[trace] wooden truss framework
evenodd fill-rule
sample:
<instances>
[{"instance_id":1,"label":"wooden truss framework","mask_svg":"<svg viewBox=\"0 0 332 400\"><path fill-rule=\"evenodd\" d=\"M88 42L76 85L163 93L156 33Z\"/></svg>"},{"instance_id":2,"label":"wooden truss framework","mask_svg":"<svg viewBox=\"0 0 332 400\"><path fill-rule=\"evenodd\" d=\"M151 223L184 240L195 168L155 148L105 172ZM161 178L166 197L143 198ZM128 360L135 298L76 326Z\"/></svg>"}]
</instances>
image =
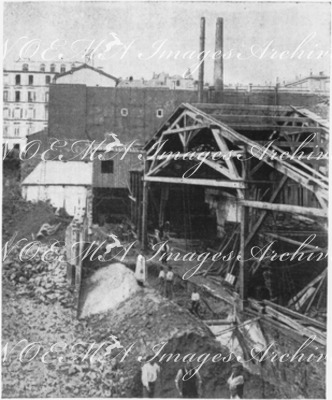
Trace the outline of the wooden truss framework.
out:
<instances>
[{"instance_id":1,"label":"wooden truss framework","mask_svg":"<svg viewBox=\"0 0 332 400\"><path fill-rule=\"evenodd\" d=\"M185 103L180 106L146 146L146 159L144 179L146 189L149 182L177 183L210 186L222 188L233 188L236 192L241 208L241 260L246 258L246 248L259 229L269 211L295 212L301 215L327 217L328 193L328 176L319 168L323 163L315 162L311 163L296 159L284 159L275 155L281 155L285 149L295 152L297 147L305 141L306 148L311 147L322 152L326 151L327 146L328 126L326 122L306 110L283 106L257 106L213 104L198 104L192 105ZM211 152L210 157L203 157L203 163L220 174L220 179L206 179L178 176L157 176L176 159L181 160L185 159L190 143L202 129L210 129L216 144L217 148ZM255 170L267 165L282 173L283 177L268 202L251 201L248 197L247 186L251 172L246 161L242 161L240 165L234 161L239 154L251 156L259 160ZM288 179L291 179L314 194L321 208L305 207L275 203L276 198ZM256 132L262 132L266 131L269 136L271 132L279 134L278 147L274 142L267 148L259 141L251 139L242 132ZM174 155L166 154L162 155L164 143L170 139L178 139L182 146L182 153ZM248 228L248 208L256 208L264 210L249 233ZM240 279L241 297L245 299L245 269L242 261L240 268ZM215 152L233 155L222 160L212 160ZM312 132L316 133L308 143L306 139ZM261 136L266 141L269 137L264 138L265 132Z\"/></svg>"}]
</instances>

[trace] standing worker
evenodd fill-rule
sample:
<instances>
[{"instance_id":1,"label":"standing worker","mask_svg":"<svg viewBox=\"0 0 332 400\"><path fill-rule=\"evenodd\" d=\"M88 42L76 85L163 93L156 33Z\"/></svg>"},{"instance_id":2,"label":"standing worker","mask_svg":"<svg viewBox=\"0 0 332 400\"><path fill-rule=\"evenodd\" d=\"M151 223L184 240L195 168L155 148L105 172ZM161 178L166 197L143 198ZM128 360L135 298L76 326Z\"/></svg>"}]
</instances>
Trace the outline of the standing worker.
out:
<instances>
[{"instance_id":1,"label":"standing worker","mask_svg":"<svg viewBox=\"0 0 332 400\"><path fill-rule=\"evenodd\" d=\"M230 394L230 398L233 399L243 399L244 381L243 372L243 368L242 364L237 362L237 363L233 364L232 367L232 373L230 377L227 382L229 386Z\"/></svg>"},{"instance_id":2,"label":"standing worker","mask_svg":"<svg viewBox=\"0 0 332 400\"><path fill-rule=\"evenodd\" d=\"M135 277L137 281L140 286L144 286L144 284L146 280L146 267L145 258L143 255L139 254L136 261Z\"/></svg>"},{"instance_id":3,"label":"standing worker","mask_svg":"<svg viewBox=\"0 0 332 400\"><path fill-rule=\"evenodd\" d=\"M174 277L174 273L171 266L169 266L168 269L168 271L166 275L166 284L165 286L166 296L168 299L172 299L173 297L173 291Z\"/></svg>"},{"instance_id":4,"label":"standing worker","mask_svg":"<svg viewBox=\"0 0 332 400\"><path fill-rule=\"evenodd\" d=\"M165 283L166 273L164 267L160 272L158 277L158 281L159 289L161 295L165 296Z\"/></svg>"},{"instance_id":5,"label":"standing worker","mask_svg":"<svg viewBox=\"0 0 332 400\"><path fill-rule=\"evenodd\" d=\"M199 317L200 298L200 295L197 288L194 288L194 289L191 296L191 309L192 313Z\"/></svg>"},{"instance_id":6,"label":"standing worker","mask_svg":"<svg viewBox=\"0 0 332 400\"><path fill-rule=\"evenodd\" d=\"M188 360L187 364L182 368L178 372L175 379L175 385L178 391L180 396L184 398L196 398L200 397L201 393L202 385L202 380L199 372L195 370L192 363Z\"/></svg>"},{"instance_id":7,"label":"standing worker","mask_svg":"<svg viewBox=\"0 0 332 400\"><path fill-rule=\"evenodd\" d=\"M157 361L148 361L143 365L142 370L142 374L141 378L143 386L143 398L153 398L155 393L155 388L156 382L159 376L160 370L160 366L155 362ZM149 359L153 358L153 356L149 356L145 359Z\"/></svg>"}]
</instances>

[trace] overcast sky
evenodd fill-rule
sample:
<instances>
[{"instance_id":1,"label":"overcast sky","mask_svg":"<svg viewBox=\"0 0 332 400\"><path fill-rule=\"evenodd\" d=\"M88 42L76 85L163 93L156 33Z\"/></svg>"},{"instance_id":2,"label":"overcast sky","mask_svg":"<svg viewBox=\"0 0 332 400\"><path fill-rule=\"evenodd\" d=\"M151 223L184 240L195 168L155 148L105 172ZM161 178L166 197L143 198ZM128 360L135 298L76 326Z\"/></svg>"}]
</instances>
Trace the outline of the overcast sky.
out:
<instances>
[{"instance_id":1,"label":"overcast sky","mask_svg":"<svg viewBox=\"0 0 332 400\"><path fill-rule=\"evenodd\" d=\"M4 60L5 65L18 58L23 47L29 41L34 40L30 47L25 46L26 54L31 54L39 43L39 49L33 58L39 61L42 57L42 51L46 49L58 38L57 45L61 45L55 51L44 53L45 57L55 59L61 55L68 60L84 61L83 51L92 43L93 48L103 41L95 55L94 66L103 66L105 71L118 77L151 78L153 72L165 71L171 74L183 74L189 66L194 72L194 79L198 76L198 62L200 18L206 17L206 51L210 51L205 61L205 80L212 84L215 25L217 17L222 17L224 21L225 83L259 83L264 85L265 81L275 83L276 77L282 80L292 80L296 75L307 76L311 70L317 74L322 70L329 75L330 45L330 4L320 3L204 2L62 2L6 3L4 7L4 51L7 44L7 53ZM105 45L113 39L111 33L116 34L122 44L105 53ZM169 59L160 56L163 50L174 52ZM325 52L322 58L316 58Z\"/></svg>"}]
</instances>

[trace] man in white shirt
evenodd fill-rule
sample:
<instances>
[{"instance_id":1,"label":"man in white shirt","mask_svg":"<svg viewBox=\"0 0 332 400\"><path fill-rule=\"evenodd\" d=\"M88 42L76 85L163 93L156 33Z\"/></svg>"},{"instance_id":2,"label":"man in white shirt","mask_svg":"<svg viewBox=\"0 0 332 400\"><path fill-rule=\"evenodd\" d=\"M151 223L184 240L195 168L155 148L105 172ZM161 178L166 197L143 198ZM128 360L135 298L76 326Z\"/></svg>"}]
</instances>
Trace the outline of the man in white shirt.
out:
<instances>
[{"instance_id":1,"label":"man in white shirt","mask_svg":"<svg viewBox=\"0 0 332 400\"><path fill-rule=\"evenodd\" d=\"M200 295L197 289L195 288L192 293L191 298L191 311L196 315L199 317L200 298Z\"/></svg>"},{"instance_id":2,"label":"man in white shirt","mask_svg":"<svg viewBox=\"0 0 332 400\"><path fill-rule=\"evenodd\" d=\"M165 283L166 273L164 269L161 269L161 270L158 277L158 281L160 294L164 296L165 294Z\"/></svg>"},{"instance_id":3,"label":"man in white shirt","mask_svg":"<svg viewBox=\"0 0 332 400\"><path fill-rule=\"evenodd\" d=\"M141 378L143 386L143 398L152 398L154 397L156 381L157 381L160 371L160 366L154 361L150 362L150 360L143 365L142 370L142 374ZM147 357L147 359L153 358L151 357Z\"/></svg>"},{"instance_id":4,"label":"man in white shirt","mask_svg":"<svg viewBox=\"0 0 332 400\"><path fill-rule=\"evenodd\" d=\"M144 286L144 284L146 280L146 267L145 258L143 255L139 254L137 257L136 262L135 277L137 281L140 286Z\"/></svg>"}]
</instances>

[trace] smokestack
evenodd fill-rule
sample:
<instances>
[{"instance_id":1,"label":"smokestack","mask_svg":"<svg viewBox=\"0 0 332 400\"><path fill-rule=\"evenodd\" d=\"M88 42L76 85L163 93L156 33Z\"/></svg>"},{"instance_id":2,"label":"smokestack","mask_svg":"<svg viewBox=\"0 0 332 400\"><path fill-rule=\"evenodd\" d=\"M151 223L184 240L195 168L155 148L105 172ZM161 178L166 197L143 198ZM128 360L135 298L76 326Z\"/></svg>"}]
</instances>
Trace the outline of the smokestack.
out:
<instances>
[{"instance_id":1,"label":"smokestack","mask_svg":"<svg viewBox=\"0 0 332 400\"><path fill-rule=\"evenodd\" d=\"M205 41L205 18L203 17L201 18L200 29L200 46L199 55L200 53L199 60L200 64L199 68L198 87L198 102L201 103L203 102L203 98L204 78L204 63Z\"/></svg>"},{"instance_id":2,"label":"smokestack","mask_svg":"<svg viewBox=\"0 0 332 400\"><path fill-rule=\"evenodd\" d=\"M214 64L214 81L215 91L222 91L224 86L223 77L223 18L217 18L216 27L215 48L215 52L220 52L220 56L216 56Z\"/></svg>"}]
</instances>

